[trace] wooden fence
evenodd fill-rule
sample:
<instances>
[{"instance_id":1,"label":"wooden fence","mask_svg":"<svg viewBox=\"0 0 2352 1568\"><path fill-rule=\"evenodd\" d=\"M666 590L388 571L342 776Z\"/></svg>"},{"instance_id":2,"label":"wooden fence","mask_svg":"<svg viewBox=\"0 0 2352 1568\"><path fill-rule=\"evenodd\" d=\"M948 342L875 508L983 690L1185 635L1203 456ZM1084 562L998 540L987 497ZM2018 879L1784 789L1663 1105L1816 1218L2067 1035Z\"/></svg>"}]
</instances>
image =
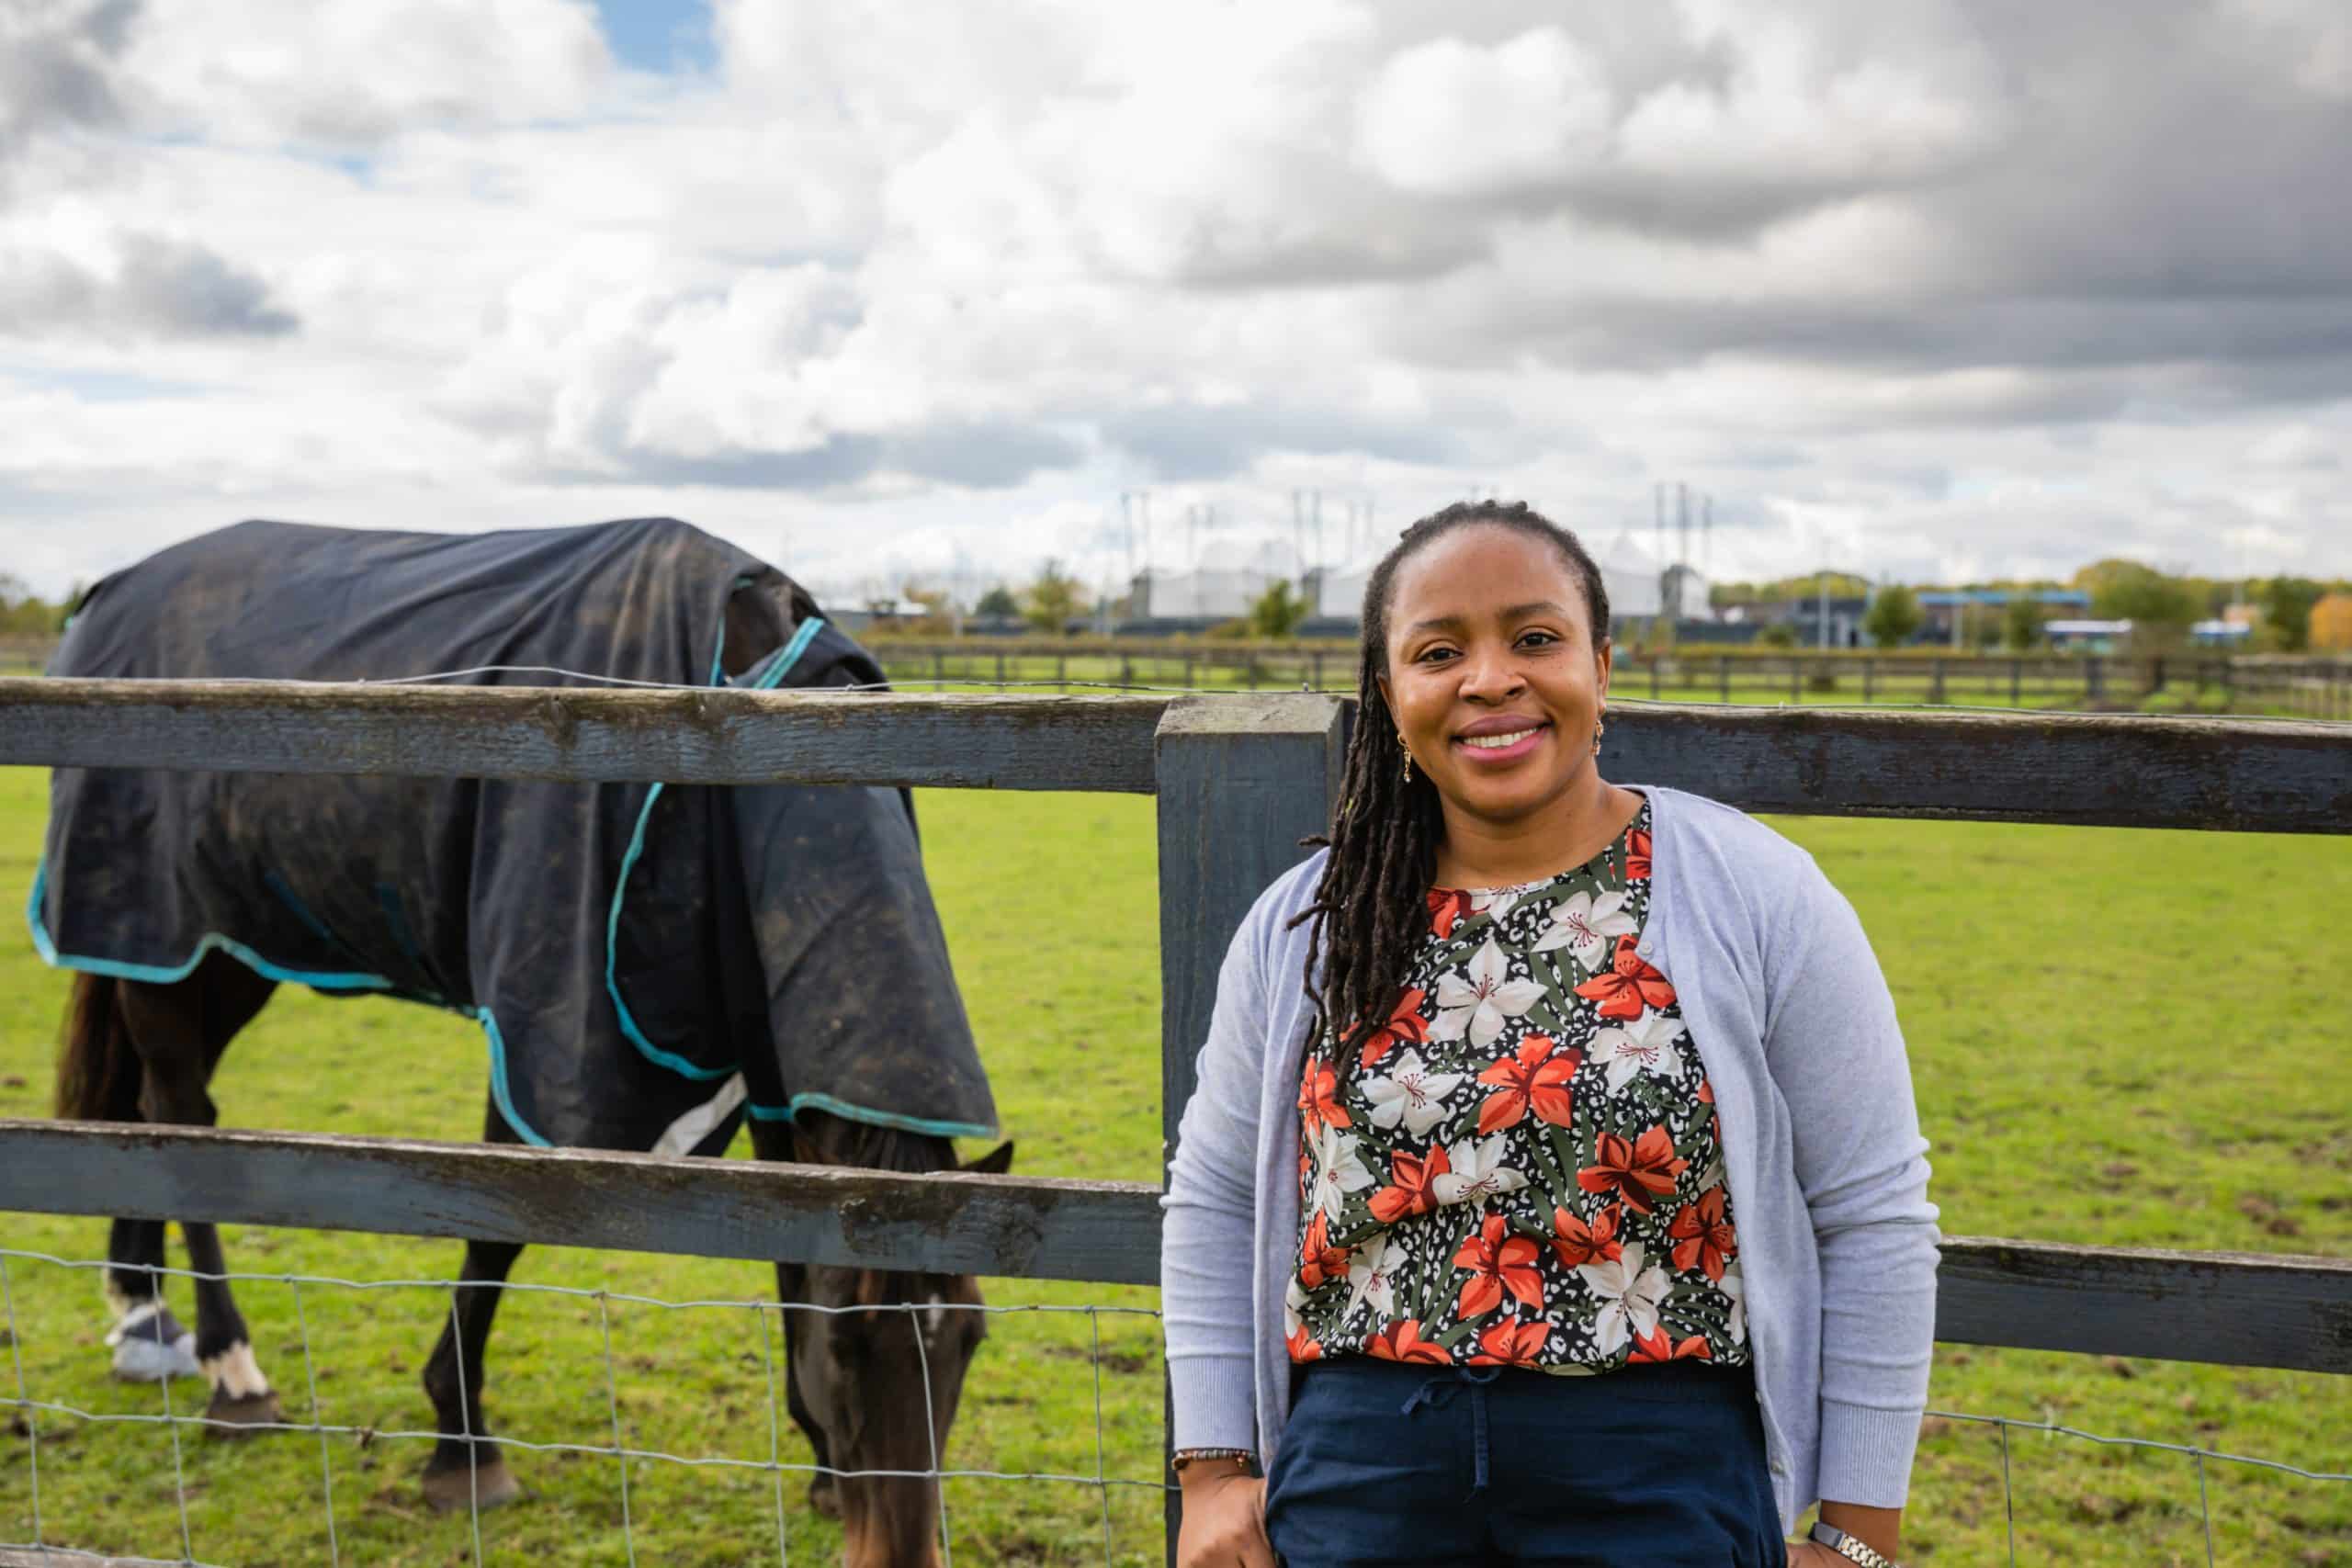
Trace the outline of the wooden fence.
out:
<instances>
[{"instance_id":1,"label":"wooden fence","mask_svg":"<svg viewBox=\"0 0 2352 1568\"><path fill-rule=\"evenodd\" d=\"M2184 710L2352 720L2352 660L2245 658L2195 651L2147 656L1724 649L1621 649L1611 688L1620 695L1662 701L1730 704L1955 705L2099 711ZM876 641L870 648L894 682L1032 685L1065 691L1094 685L1198 689L1353 691L1356 679L1354 649L1312 644L969 638L956 641Z\"/></svg>"},{"instance_id":2,"label":"wooden fence","mask_svg":"<svg viewBox=\"0 0 2352 1568\"><path fill-rule=\"evenodd\" d=\"M1226 943L1261 887L1300 857L1299 839L1325 826L1337 796L1349 708L1324 695L1041 697L397 687L0 679L0 763L726 784L779 781L1140 792L1157 795L1161 908L1163 1130L1171 1153ZM1157 1281L1158 1186L955 1173L932 1176L378 1139L0 1121L0 1211L187 1219L1121 1283ZM2352 833L2352 728L2302 722L1666 706L1611 717L1612 772L1626 779L1697 790L1754 811L2317 833ZM1950 1341L2352 1374L2352 1261L1952 1238L1944 1247L1937 1335Z\"/></svg>"}]
</instances>

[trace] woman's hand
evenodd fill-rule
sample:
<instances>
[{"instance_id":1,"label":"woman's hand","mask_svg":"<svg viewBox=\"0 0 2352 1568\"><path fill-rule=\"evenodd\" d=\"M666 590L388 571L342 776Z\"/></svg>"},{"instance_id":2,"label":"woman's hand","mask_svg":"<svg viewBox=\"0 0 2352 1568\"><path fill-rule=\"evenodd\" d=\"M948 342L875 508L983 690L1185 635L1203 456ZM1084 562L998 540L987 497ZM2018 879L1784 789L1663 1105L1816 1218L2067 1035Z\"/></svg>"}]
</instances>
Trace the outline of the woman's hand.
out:
<instances>
[{"instance_id":1,"label":"woman's hand","mask_svg":"<svg viewBox=\"0 0 2352 1568\"><path fill-rule=\"evenodd\" d=\"M1219 1465L1216 1469L1195 1475L1200 1466L1189 1468L1182 1482L1182 1514L1176 1568L1275 1568L1275 1559L1263 1526L1265 1482L1250 1476L1237 1466Z\"/></svg>"}]
</instances>

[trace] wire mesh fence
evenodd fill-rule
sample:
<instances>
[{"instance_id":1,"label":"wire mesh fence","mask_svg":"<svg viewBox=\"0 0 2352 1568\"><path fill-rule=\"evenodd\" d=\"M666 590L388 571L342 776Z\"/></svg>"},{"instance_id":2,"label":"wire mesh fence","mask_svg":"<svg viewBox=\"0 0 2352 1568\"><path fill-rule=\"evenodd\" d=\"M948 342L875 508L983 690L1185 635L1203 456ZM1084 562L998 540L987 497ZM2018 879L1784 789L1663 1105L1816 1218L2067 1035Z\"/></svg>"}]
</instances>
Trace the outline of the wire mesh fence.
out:
<instances>
[{"instance_id":1,"label":"wire mesh fence","mask_svg":"<svg viewBox=\"0 0 2352 1568\"><path fill-rule=\"evenodd\" d=\"M642 1519L633 1502L631 1473L665 1466L681 1474L733 1475L760 1484L764 1528L779 1567L830 1559L830 1540L787 1487L826 1476L928 1482L937 1504L940 1562L1035 1561L1018 1548L1011 1554L960 1538L949 1483L1017 1483L1092 1495L1055 1511L1100 1527L1084 1557L1057 1553L1051 1561L1155 1562L1159 1497L1169 1486L1159 1473L1119 1473L1106 1421L1105 1320L1141 1322L1157 1339L1159 1312L1142 1305L914 1303L843 1306L756 1298L671 1299L612 1289L514 1280L508 1292L577 1306L600 1371L568 1365L560 1374L593 1393L604 1441L461 1429L457 1438L494 1451L611 1466L612 1539L602 1542L604 1558L639 1562ZM220 1427L288 1434L316 1454L315 1476L300 1496L268 1499L276 1508L316 1508L315 1534L332 1568L368 1559L341 1529L355 1496L378 1486L363 1456L403 1450L421 1454L447 1437L428 1423L377 1424L337 1413L321 1393L321 1358L312 1348L318 1302L329 1292L370 1301L399 1292L433 1292L456 1325L455 1279L355 1279L295 1271L154 1269L167 1280L216 1280L285 1292L294 1337L277 1347L300 1368L285 1417L258 1425L218 1421L204 1414L200 1384L159 1383L150 1409L114 1409L35 1386L19 1313L29 1274L44 1271L94 1279L107 1264L0 1247L0 1339L10 1353L0 1393L25 1471L23 1522L0 1525L0 1562L209 1564L190 1507L216 1451L187 1440ZM1091 1415L1090 1467L955 1465L934 1445L924 1466L903 1470L846 1469L792 1455L786 1412L783 1314L786 1312L978 1313L992 1320L1050 1318L1085 1330L1069 1350L1087 1362L1079 1410ZM631 1440L623 1416L623 1368L643 1364L616 1353L615 1310L623 1308L671 1320L695 1314L739 1319L763 1413L752 1422L764 1452L698 1451ZM1995 1538L2009 1563L2056 1559L2020 1553L2018 1494L2028 1478L2027 1438L2160 1458L2182 1467L2166 1490L2190 1528L2194 1560L2212 1564L2234 1560L2218 1548L2212 1473L2232 1469L2346 1489L2338 1501L2352 1507L2352 1472L2303 1466L2209 1446L2104 1433L2055 1421L1931 1409L1929 1430L1985 1429L1998 1439L1999 1529ZM53 1456L82 1429L160 1433L164 1440L150 1461L171 1476L164 1540L141 1542L140 1554L95 1551L74 1542L87 1520L61 1519L43 1498L43 1443ZM467 1496L461 1555L483 1563L497 1537L478 1491ZM729 1561L757 1560L750 1542L734 1541ZM1136 1399L1158 1416L1157 1380Z\"/></svg>"},{"instance_id":2,"label":"wire mesh fence","mask_svg":"<svg viewBox=\"0 0 2352 1568\"><path fill-rule=\"evenodd\" d=\"M1139 1561L1137 1539L1114 1550L1114 1499L1124 1494L1148 1499L1153 1555L1164 1479L1113 1472L1104 1431L1104 1320L1148 1320L1156 1340L1159 1313L1150 1307L1100 1303L968 1303L935 1301L842 1305L756 1298L667 1299L634 1292L512 1280L503 1288L516 1295L576 1303L590 1313L601 1375L573 1367L563 1375L597 1394L607 1441L576 1441L473 1429L469 1419L455 1438L499 1454L535 1455L611 1464L619 1560L639 1562L640 1522L632 1506L631 1472L649 1465L763 1479L775 1562L830 1561L811 1508L791 1505L786 1481L883 1479L929 1482L939 1510L939 1561L956 1561L956 1515L948 1483L1021 1483L1092 1493L1102 1563ZM189 1506L205 1453L186 1437L279 1433L314 1442L318 1466L306 1499L322 1524L323 1560L334 1568L360 1560L339 1529L338 1508L355 1482L350 1456L406 1450L420 1456L450 1437L425 1422L391 1426L336 1416L321 1394L320 1358L312 1348L313 1306L321 1292L430 1292L442 1298L444 1320L456 1328L455 1279L405 1278L362 1280L285 1271L150 1269L164 1280L226 1280L233 1287L277 1288L288 1293L300 1386L279 1390L289 1408L281 1420L220 1421L205 1414L201 1382L162 1380L150 1410L109 1410L39 1390L28 1370L18 1307L28 1268L97 1277L107 1263L0 1247L0 1336L10 1354L0 1400L25 1465L28 1539L0 1525L0 1562L11 1552L84 1562L205 1563ZM1046 1316L1083 1325L1092 1422L1091 1470L955 1465L933 1443L926 1464L911 1469L846 1468L789 1454L783 1314L788 1310L831 1314L971 1313L1000 1321ZM673 1315L706 1314L741 1319L763 1399L764 1454L681 1450L631 1440L623 1425L621 1358L615 1350L615 1308ZM42 1448L76 1427L162 1433L157 1462L169 1464L172 1513L169 1554L127 1555L79 1548L43 1500ZM485 1504L478 1489L469 1487L463 1509L471 1562L486 1562ZM921 1383L925 1430L934 1432L927 1364ZM919 1358L928 1356L925 1334L910 1335ZM1154 1380L1149 1401L1156 1427L1159 1391Z\"/></svg>"}]
</instances>

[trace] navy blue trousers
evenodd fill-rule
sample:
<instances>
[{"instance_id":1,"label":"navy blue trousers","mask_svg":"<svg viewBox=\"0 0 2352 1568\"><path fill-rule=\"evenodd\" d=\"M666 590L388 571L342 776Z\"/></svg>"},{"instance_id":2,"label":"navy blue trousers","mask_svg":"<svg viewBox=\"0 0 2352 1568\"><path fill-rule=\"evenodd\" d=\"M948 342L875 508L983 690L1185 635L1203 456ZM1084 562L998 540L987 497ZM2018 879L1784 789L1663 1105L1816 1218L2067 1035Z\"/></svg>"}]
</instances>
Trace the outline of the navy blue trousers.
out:
<instances>
[{"instance_id":1,"label":"navy blue trousers","mask_svg":"<svg viewBox=\"0 0 2352 1568\"><path fill-rule=\"evenodd\" d=\"M1268 1480L1267 1523L1271 1542L1288 1568L1536 1564L1563 1568L1785 1568L1786 1551L1771 1492L1751 1375L1684 1362L1570 1379L1523 1370L1430 1368L1352 1357L1305 1367Z\"/></svg>"}]
</instances>

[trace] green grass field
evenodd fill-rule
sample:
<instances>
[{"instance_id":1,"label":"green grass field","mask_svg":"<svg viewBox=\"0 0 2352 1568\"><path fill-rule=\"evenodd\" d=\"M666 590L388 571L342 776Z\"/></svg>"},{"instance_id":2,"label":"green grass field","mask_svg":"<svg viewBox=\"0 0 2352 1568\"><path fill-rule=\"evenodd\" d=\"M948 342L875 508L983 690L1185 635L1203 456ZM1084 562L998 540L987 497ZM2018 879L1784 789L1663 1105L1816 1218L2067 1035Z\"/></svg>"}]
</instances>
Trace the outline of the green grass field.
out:
<instances>
[{"instance_id":1,"label":"green grass field","mask_svg":"<svg viewBox=\"0 0 2352 1568\"><path fill-rule=\"evenodd\" d=\"M2352 840L1801 819L1783 821L1860 908L1903 1008L1947 1231L2068 1241L2343 1255L2352 1241L2352 979L2342 913L2352 905ZM922 802L930 869L1006 1124L1027 1174L1154 1179L1159 1145L1157 926L1151 803L1129 797L928 794ZM2323 1471L2352 1470L2352 1401L2341 1379L1954 1347L1939 1350L1932 1404L2260 1456ZM466 1139L480 1127L484 1052L472 1026L413 1007L284 994L228 1056L214 1090L230 1125ZM999 1317L975 1367L949 1461L958 1468L1095 1474L1098 1325L1103 1466L1114 1479L1157 1480L1161 1379L1153 1319L1040 1313ZM2184 1564L2206 1562L2197 1471L2188 1458L2013 1432L2007 1448L2020 1562ZM765 1460L771 1433L760 1331L749 1311L613 1307L617 1416L629 1444L673 1454ZM172 1442L161 1426L93 1424L41 1416L40 1506L49 1541L175 1559L183 1551ZM194 1556L237 1565L327 1561L322 1443L306 1433L215 1446L188 1432L180 1456ZM416 1377L447 1303L437 1292L302 1290L320 1419L391 1433L431 1426ZM502 1434L541 1443L607 1444L613 1436L594 1302L523 1292L503 1308L488 1377L491 1417ZM0 769L0 1116L43 1115L62 987L15 927L40 845L43 776ZM774 1486L762 1472L639 1461L628 1469L628 1509L640 1562L693 1565L775 1560ZM32 1396L104 1414L161 1413L162 1393L109 1381L96 1277L16 1259L9 1268L17 1354ZM387 1437L325 1443L342 1561L418 1565L467 1560L469 1524L426 1514L414 1491L424 1444ZM531 1497L481 1522L486 1558L498 1562L623 1562L621 1472L609 1458L523 1453L514 1461ZM2214 1463L2206 1472L2219 1562L2352 1565L2352 1487ZM945 1486L957 1563L1099 1562L1107 1524L1103 1495L1087 1484L965 1479ZM1996 1427L1935 1420L1925 1437L1906 1534L1909 1560L1960 1565L2006 1561L2002 1443ZM456 1245L232 1228L232 1268L378 1280L447 1276ZM773 1290L755 1265L534 1249L517 1280L681 1299L751 1300ZM240 1295L292 1420L313 1409L292 1288L256 1282ZM1112 1490L1107 1527L1118 1562L1159 1561L1158 1495L1139 1486ZM104 1254L100 1222L7 1215L6 1246L85 1260ZM33 1537L29 1443L0 1435L0 1540ZM1150 1291L993 1280L990 1303L1150 1306ZM831 1561L838 1540L786 1480L791 1562ZM786 1422L784 1458L808 1458Z\"/></svg>"}]
</instances>

